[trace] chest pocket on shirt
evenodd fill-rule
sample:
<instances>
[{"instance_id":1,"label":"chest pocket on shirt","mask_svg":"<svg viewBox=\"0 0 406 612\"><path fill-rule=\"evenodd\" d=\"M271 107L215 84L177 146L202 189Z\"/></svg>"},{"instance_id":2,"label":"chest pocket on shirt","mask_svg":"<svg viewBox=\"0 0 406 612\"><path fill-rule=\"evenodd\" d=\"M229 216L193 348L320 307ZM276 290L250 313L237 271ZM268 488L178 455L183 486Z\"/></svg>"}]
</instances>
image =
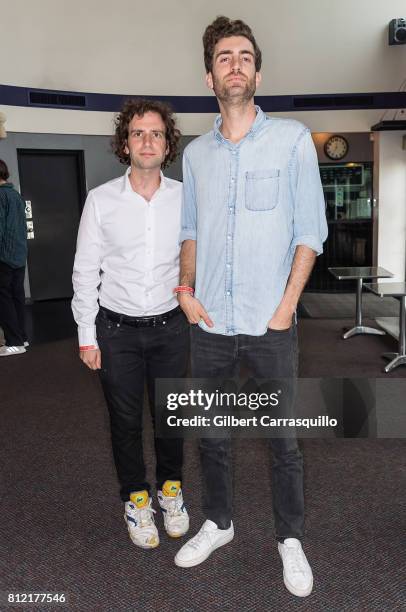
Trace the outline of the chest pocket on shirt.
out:
<instances>
[{"instance_id":1,"label":"chest pocket on shirt","mask_svg":"<svg viewBox=\"0 0 406 612\"><path fill-rule=\"evenodd\" d=\"M279 197L279 178L280 170L275 168L273 169L245 172L245 207L250 210L255 211L261 211L272 210L277 206Z\"/></svg>"}]
</instances>

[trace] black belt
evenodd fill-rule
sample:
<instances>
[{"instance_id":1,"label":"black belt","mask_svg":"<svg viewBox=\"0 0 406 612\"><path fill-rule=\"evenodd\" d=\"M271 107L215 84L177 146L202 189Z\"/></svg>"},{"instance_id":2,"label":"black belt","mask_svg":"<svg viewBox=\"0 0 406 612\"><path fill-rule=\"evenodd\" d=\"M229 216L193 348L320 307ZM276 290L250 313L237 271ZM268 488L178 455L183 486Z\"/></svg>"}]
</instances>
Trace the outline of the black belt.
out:
<instances>
[{"instance_id":1,"label":"black belt","mask_svg":"<svg viewBox=\"0 0 406 612\"><path fill-rule=\"evenodd\" d=\"M100 306L100 314L105 318L115 323L138 327L155 327L160 325L164 325L167 321L181 312L180 306L165 313L159 315L144 317L132 317L112 311L104 307Z\"/></svg>"}]
</instances>

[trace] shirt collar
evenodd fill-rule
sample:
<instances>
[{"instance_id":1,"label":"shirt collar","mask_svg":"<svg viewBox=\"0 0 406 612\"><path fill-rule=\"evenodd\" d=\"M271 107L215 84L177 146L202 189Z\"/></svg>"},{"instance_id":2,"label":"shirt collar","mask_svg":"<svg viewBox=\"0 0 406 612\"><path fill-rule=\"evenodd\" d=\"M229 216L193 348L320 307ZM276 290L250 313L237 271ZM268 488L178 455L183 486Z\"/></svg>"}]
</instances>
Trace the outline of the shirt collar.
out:
<instances>
[{"instance_id":1,"label":"shirt collar","mask_svg":"<svg viewBox=\"0 0 406 612\"><path fill-rule=\"evenodd\" d=\"M256 117L250 129L247 133L243 140L248 137L253 138L260 128L266 119L266 115L265 114L258 105L255 105L256 113ZM224 137L220 131L222 120L221 114L216 116L214 123L214 134L216 138L219 142L229 142Z\"/></svg>"},{"instance_id":2,"label":"shirt collar","mask_svg":"<svg viewBox=\"0 0 406 612\"><path fill-rule=\"evenodd\" d=\"M133 189L130 182L129 177L131 170L131 166L129 166L126 171L123 177L121 193L134 193ZM160 170L160 176L161 180L160 185L157 191L164 191L168 186L167 179Z\"/></svg>"}]
</instances>

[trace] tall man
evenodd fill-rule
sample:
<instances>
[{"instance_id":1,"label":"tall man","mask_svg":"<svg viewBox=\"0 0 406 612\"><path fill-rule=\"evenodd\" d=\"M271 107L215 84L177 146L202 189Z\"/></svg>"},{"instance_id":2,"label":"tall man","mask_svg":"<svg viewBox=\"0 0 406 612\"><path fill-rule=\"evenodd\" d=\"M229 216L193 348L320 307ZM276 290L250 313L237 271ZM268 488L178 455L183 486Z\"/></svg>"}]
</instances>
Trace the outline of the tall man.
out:
<instances>
[{"instance_id":1,"label":"tall man","mask_svg":"<svg viewBox=\"0 0 406 612\"><path fill-rule=\"evenodd\" d=\"M293 378L297 377L297 344L295 312L298 301L327 233L324 201L316 155L309 129L295 120L268 118L254 102L253 95L261 80L261 54L251 30L245 23L219 16L206 30L203 39L207 86L216 93L221 113L216 119L213 131L193 141L184 153L184 202L182 222L181 281L182 289L178 296L179 302L191 323L198 324L192 328L192 376L199 377L233 376L238 361L244 360L257 378ZM307 596L312 590L312 573L301 546L304 518L302 458L295 438L280 438L271 440L274 459L272 481L274 517L279 550L283 562L285 585L293 594ZM217 548L233 539L230 442L226 440L204 439L201 443L201 458L205 488L204 511L207 519L196 536L181 548L175 559L177 566L188 567L201 563Z\"/></svg>"},{"instance_id":2,"label":"tall man","mask_svg":"<svg viewBox=\"0 0 406 612\"><path fill-rule=\"evenodd\" d=\"M142 412L145 381L147 385L152 418L154 423L155 395L155 378L185 377L188 358L189 325L174 296L173 289L179 277L179 238L181 218L181 183L163 176L161 170L176 158L180 135L170 109L163 103L138 99L128 101L116 121L114 148L119 161L130 166L124 175L90 191L84 209L79 230L73 276L74 294L72 307L79 334L80 358L91 370L98 370L110 415L113 453L119 481L121 498L125 503L125 518L132 541L141 548L155 548L159 543L158 532L154 523L149 484L146 480L142 443ZM156 483L166 531L171 537L179 537L188 531L189 519L182 499L181 474L183 454L182 440L155 439L156 463Z\"/></svg>"},{"instance_id":3,"label":"tall man","mask_svg":"<svg viewBox=\"0 0 406 612\"><path fill-rule=\"evenodd\" d=\"M0 347L0 356L8 356L25 353L28 345L27 336L25 328L25 297L24 286L25 268L27 256L27 231L25 211L25 204L19 193L14 189L12 183L8 182L9 172L5 162L0 159L0 325L3 329L5 340L5 346Z\"/></svg>"}]
</instances>

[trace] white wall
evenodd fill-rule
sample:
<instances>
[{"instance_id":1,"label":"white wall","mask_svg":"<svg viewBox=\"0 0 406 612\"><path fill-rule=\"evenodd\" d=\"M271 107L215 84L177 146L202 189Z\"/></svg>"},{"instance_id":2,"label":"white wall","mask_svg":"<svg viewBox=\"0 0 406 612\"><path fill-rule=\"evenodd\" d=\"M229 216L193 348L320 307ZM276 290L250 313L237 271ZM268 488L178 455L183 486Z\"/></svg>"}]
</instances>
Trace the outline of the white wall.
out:
<instances>
[{"instance_id":1,"label":"white wall","mask_svg":"<svg viewBox=\"0 0 406 612\"><path fill-rule=\"evenodd\" d=\"M375 134L375 159L376 195L378 200L379 214L377 245L378 245L378 264L395 274L395 281L405 281L406 245L406 150L402 149L402 139L406 132L396 131L388 131Z\"/></svg>"},{"instance_id":2,"label":"white wall","mask_svg":"<svg viewBox=\"0 0 406 612\"><path fill-rule=\"evenodd\" d=\"M262 95L281 94L396 90L405 74L406 47L388 47L387 42L387 24L392 17L405 17L405 0L339 0L270 0L266 3L262 0L217 0L213 3L202 0L156 0L152 2L137 0L122 0L116 4L108 0L9 0L2 3L1 56L9 61L2 60L1 81L6 84L96 92L187 95L205 95L207 91L203 79L204 72L201 37L206 26L219 14L246 20L253 29L264 55L263 82L260 91Z\"/></svg>"},{"instance_id":3,"label":"white wall","mask_svg":"<svg viewBox=\"0 0 406 612\"><path fill-rule=\"evenodd\" d=\"M263 79L258 95L282 95L323 93L396 91L406 76L406 45L389 47L387 43L387 25L391 18L406 16L405 0L341 0L337 2L330 0L252 0L248 3L241 0L217 0L213 3L202 0L157 0L147 3L136 0L122 0L117 5L108 0L9 0L2 2L0 47L1 67L0 83L28 87L137 95L212 95L205 87L201 37L205 27L219 14L246 20L251 26L263 51ZM48 133L109 134L112 114L9 107L0 107L9 116L6 126L8 130ZM305 122L314 131L367 131L380 115L377 111L325 111L319 112L295 113L295 117ZM180 117L184 134L196 134L206 131L212 122L212 117L204 115Z\"/></svg>"}]
</instances>

